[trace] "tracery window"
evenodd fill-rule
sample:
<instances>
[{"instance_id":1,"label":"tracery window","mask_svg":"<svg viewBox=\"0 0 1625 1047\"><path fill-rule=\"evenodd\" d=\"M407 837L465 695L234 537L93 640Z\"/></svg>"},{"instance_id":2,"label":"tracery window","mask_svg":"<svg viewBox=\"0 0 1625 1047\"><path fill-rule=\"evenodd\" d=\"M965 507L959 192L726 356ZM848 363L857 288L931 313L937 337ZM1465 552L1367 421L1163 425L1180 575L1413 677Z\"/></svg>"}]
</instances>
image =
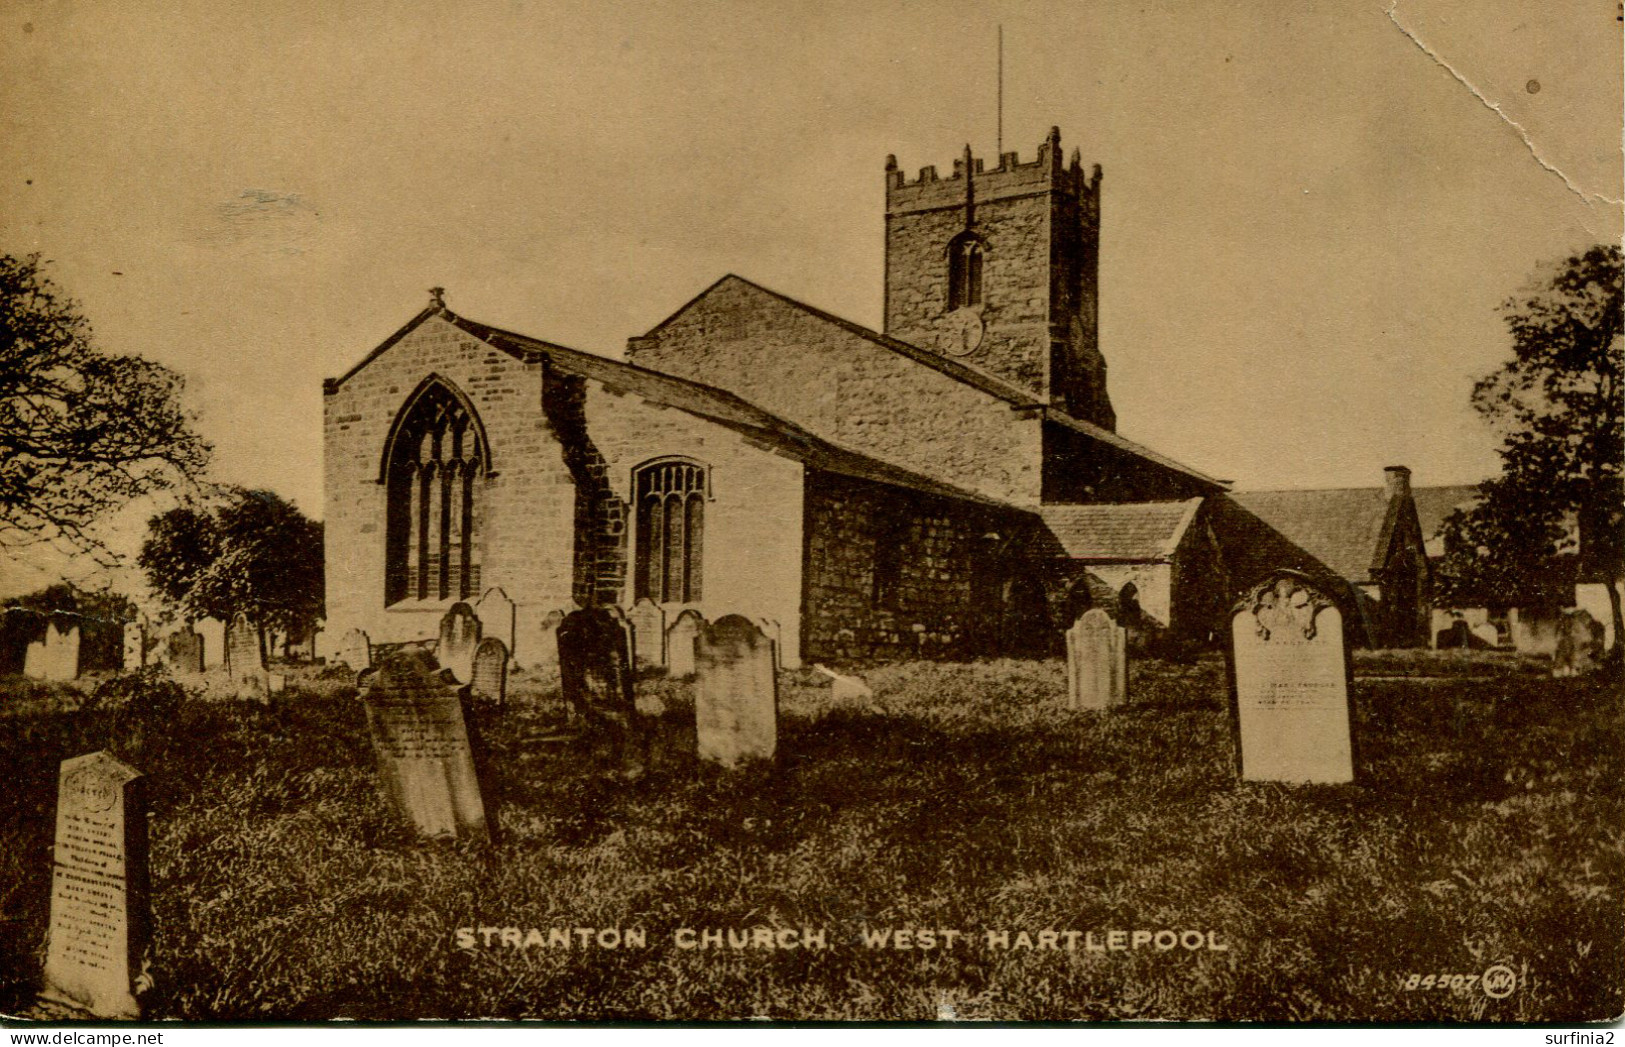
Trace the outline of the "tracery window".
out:
<instances>
[{"instance_id":1,"label":"tracery window","mask_svg":"<svg viewBox=\"0 0 1625 1047\"><path fill-rule=\"evenodd\" d=\"M707 495L707 477L704 465L685 459L663 459L640 466L634 473L636 528L635 598L647 597L660 603L687 603L701 600L703 573L704 506Z\"/></svg>"},{"instance_id":2,"label":"tracery window","mask_svg":"<svg viewBox=\"0 0 1625 1047\"><path fill-rule=\"evenodd\" d=\"M480 528L483 515L483 488L488 469L487 454L479 424L464 400L438 377L425 382L404 407L390 439L385 468L387 491L386 554L386 601L468 599L480 592Z\"/></svg>"},{"instance_id":3,"label":"tracery window","mask_svg":"<svg viewBox=\"0 0 1625 1047\"><path fill-rule=\"evenodd\" d=\"M949 246L949 310L982 304L982 278L984 255L983 244L975 235L967 232L955 237Z\"/></svg>"}]
</instances>

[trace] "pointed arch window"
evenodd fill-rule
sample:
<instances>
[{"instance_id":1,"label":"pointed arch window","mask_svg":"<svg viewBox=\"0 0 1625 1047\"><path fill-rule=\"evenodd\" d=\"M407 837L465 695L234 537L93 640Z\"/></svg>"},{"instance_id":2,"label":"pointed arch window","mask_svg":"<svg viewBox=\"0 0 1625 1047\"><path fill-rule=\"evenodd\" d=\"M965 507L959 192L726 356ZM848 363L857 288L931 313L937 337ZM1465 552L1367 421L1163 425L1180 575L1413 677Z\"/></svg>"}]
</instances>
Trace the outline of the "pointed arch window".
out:
<instances>
[{"instance_id":1,"label":"pointed arch window","mask_svg":"<svg viewBox=\"0 0 1625 1047\"><path fill-rule=\"evenodd\" d=\"M387 506L385 571L386 601L468 599L480 592L480 531L483 518L484 481L489 474L488 450L481 426L466 399L445 381L433 377L418 388L398 416L386 448L384 467Z\"/></svg>"},{"instance_id":2,"label":"pointed arch window","mask_svg":"<svg viewBox=\"0 0 1625 1047\"><path fill-rule=\"evenodd\" d=\"M691 603L701 600L703 573L704 508L709 489L706 466L688 459L661 459L638 467L632 476L636 511L636 558L634 578L634 598L646 597L660 603Z\"/></svg>"},{"instance_id":3,"label":"pointed arch window","mask_svg":"<svg viewBox=\"0 0 1625 1047\"><path fill-rule=\"evenodd\" d=\"M966 232L955 237L949 244L949 310L980 305L983 300L983 278L984 248L980 239L972 233Z\"/></svg>"}]
</instances>

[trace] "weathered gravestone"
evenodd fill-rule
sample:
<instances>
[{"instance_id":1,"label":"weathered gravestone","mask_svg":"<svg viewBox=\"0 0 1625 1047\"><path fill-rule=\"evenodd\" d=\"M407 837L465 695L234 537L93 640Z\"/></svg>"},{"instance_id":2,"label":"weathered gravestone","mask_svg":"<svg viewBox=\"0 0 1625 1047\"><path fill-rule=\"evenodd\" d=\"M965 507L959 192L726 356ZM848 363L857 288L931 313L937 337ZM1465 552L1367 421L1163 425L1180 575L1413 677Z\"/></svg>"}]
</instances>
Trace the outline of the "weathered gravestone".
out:
<instances>
[{"instance_id":1,"label":"weathered gravestone","mask_svg":"<svg viewBox=\"0 0 1625 1047\"><path fill-rule=\"evenodd\" d=\"M772 642L753 621L738 615L728 615L701 631L696 646L696 731L699 756L730 768L750 759L771 759L776 753L777 679L774 671Z\"/></svg>"},{"instance_id":2,"label":"weathered gravestone","mask_svg":"<svg viewBox=\"0 0 1625 1047\"><path fill-rule=\"evenodd\" d=\"M633 630L634 655L637 665L665 666L667 662L665 615L662 609L650 599L646 597L638 599L626 617Z\"/></svg>"},{"instance_id":3,"label":"weathered gravestone","mask_svg":"<svg viewBox=\"0 0 1625 1047\"><path fill-rule=\"evenodd\" d=\"M574 715L610 732L622 772L630 777L643 773L647 755L647 736L637 716L630 656L629 625L610 607L591 607L567 614L557 629L561 693Z\"/></svg>"},{"instance_id":4,"label":"weathered gravestone","mask_svg":"<svg viewBox=\"0 0 1625 1047\"><path fill-rule=\"evenodd\" d=\"M54 622L47 626L45 641L45 679L56 681L70 681L78 678L81 644L81 631L78 625L59 626Z\"/></svg>"},{"instance_id":5,"label":"weathered gravestone","mask_svg":"<svg viewBox=\"0 0 1625 1047\"><path fill-rule=\"evenodd\" d=\"M1083 613L1066 633L1068 700L1071 709L1108 710L1124 704L1127 697L1126 630L1115 623L1107 612L1098 607Z\"/></svg>"},{"instance_id":6,"label":"weathered gravestone","mask_svg":"<svg viewBox=\"0 0 1625 1047\"><path fill-rule=\"evenodd\" d=\"M361 679L363 700L383 791L399 814L424 837L452 837L486 833L486 816L461 701L455 682L422 650L408 649L390 654Z\"/></svg>"},{"instance_id":7,"label":"weathered gravestone","mask_svg":"<svg viewBox=\"0 0 1625 1047\"><path fill-rule=\"evenodd\" d=\"M460 683L467 683L471 680L474 654L482 634L481 622L467 603L459 602L452 605L440 622L437 653L440 666L450 671Z\"/></svg>"},{"instance_id":8,"label":"weathered gravestone","mask_svg":"<svg viewBox=\"0 0 1625 1047\"><path fill-rule=\"evenodd\" d=\"M204 651L203 636L189 628L185 628L170 635L165 643L164 660L173 673L196 674L204 672Z\"/></svg>"},{"instance_id":9,"label":"weathered gravestone","mask_svg":"<svg viewBox=\"0 0 1625 1047\"><path fill-rule=\"evenodd\" d=\"M146 802L142 774L104 751L62 761L60 770L47 953L40 997L103 1018L139 1019L140 1009L134 994L134 979L141 975L150 933Z\"/></svg>"},{"instance_id":10,"label":"weathered gravestone","mask_svg":"<svg viewBox=\"0 0 1625 1047\"><path fill-rule=\"evenodd\" d=\"M817 672L829 678L831 682L831 700L837 702L854 701L873 697L873 691L861 678L845 675L815 663L812 668Z\"/></svg>"},{"instance_id":11,"label":"weathered gravestone","mask_svg":"<svg viewBox=\"0 0 1625 1047\"><path fill-rule=\"evenodd\" d=\"M1486 622L1472 627L1472 634L1476 641L1473 646L1487 649L1495 649L1500 647L1501 641L1499 630L1493 623Z\"/></svg>"},{"instance_id":12,"label":"weathered gravestone","mask_svg":"<svg viewBox=\"0 0 1625 1047\"><path fill-rule=\"evenodd\" d=\"M344 664L357 673L367 670L372 667L372 660L370 639L367 633L357 628L352 628L341 637L335 652L335 660Z\"/></svg>"},{"instance_id":13,"label":"weathered gravestone","mask_svg":"<svg viewBox=\"0 0 1625 1047\"><path fill-rule=\"evenodd\" d=\"M471 686L471 696L481 702L500 708L505 705L509 653L502 641L495 637L485 637L479 643L473 662Z\"/></svg>"},{"instance_id":14,"label":"weathered gravestone","mask_svg":"<svg viewBox=\"0 0 1625 1047\"><path fill-rule=\"evenodd\" d=\"M258 627L240 610L233 617L226 631L226 666L234 694L242 700L266 701L270 693L270 682L263 657Z\"/></svg>"},{"instance_id":15,"label":"weathered gravestone","mask_svg":"<svg viewBox=\"0 0 1625 1047\"><path fill-rule=\"evenodd\" d=\"M31 641L26 645L24 659L24 675L30 679L42 680L47 679L49 669L46 642L44 638L39 640Z\"/></svg>"},{"instance_id":16,"label":"weathered gravestone","mask_svg":"<svg viewBox=\"0 0 1625 1047\"><path fill-rule=\"evenodd\" d=\"M1250 589L1233 609L1231 624L1235 721L1238 727L1242 778L1294 782L1337 783L1353 781L1353 751L1349 705L1349 675L1340 610L1310 580L1294 572L1278 571Z\"/></svg>"},{"instance_id":17,"label":"weathered gravestone","mask_svg":"<svg viewBox=\"0 0 1625 1047\"><path fill-rule=\"evenodd\" d=\"M526 656L532 659L530 664L540 667L554 666L558 664L558 652L557 629L566 616L566 611L554 610L543 617L537 637L538 650Z\"/></svg>"},{"instance_id":18,"label":"weathered gravestone","mask_svg":"<svg viewBox=\"0 0 1625 1047\"><path fill-rule=\"evenodd\" d=\"M501 588L493 588L486 591L472 609L480 624L480 638L493 637L500 640L511 658L518 656L515 641L516 607Z\"/></svg>"},{"instance_id":19,"label":"weathered gravestone","mask_svg":"<svg viewBox=\"0 0 1625 1047\"><path fill-rule=\"evenodd\" d=\"M1564 611L1558 625L1557 641L1553 657L1552 676L1561 678L1585 675L1599 667L1602 658L1605 628L1585 609L1569 609Z\"/></svg>"},{"instance_id":20,"label":"weathered gravestone","mask_svg":"<svg viewBox=\"0 0 1625 1047\"><path fill-rule=\"evenodd\" d=\"M693 675L695 671L694 643L699 631L705 627L705 618L697 611L691 608L680 612L667 633L667 656L668 674L673 677L685 677Z\"/></svg>"}]
</instances>

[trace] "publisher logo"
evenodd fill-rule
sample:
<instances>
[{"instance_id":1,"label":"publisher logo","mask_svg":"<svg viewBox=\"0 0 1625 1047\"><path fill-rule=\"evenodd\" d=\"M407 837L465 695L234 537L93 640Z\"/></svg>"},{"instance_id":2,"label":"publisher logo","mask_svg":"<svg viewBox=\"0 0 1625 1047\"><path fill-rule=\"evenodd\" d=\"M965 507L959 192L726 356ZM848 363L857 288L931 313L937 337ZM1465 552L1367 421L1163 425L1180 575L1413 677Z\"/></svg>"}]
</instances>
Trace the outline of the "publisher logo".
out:
<instances>
[{"instance_id":1,"label":"publisher logo","mask_svg":"<svg viewBox=\"0 0 1625 1047\"><path fill-rule=\"evenodd\" d=\"M1502 999L1510 995L1516 987L1516 974L1507 966L1498 964L1490 967L1484 971L1480 984L1485 994L1493 999Z\"/></svg>"}]
</instances>

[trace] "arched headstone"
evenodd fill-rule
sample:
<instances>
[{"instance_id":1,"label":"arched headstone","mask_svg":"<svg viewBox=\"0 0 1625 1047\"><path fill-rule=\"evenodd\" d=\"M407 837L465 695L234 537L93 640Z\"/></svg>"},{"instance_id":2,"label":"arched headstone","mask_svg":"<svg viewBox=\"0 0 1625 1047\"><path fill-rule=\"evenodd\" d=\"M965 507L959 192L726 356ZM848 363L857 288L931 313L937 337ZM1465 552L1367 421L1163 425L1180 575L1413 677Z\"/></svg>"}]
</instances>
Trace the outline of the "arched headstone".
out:
<instances>
[{"instance_id":1,"label":"arched headstone","mask_svg":"<svg viewBox=\"0 0 1625 1047\"><path fill-rule=\"evenodd\" d=\"M1233 608L1231 623L1235 714L1243 779L1294 782L1341 783L1353 780L1353 744L1349 706L1349 667L1344 646L1342 616L1334 601L1302 574L1279 570L1251 588Z\"/></svg>"},{"instance_id":2,"label":"arched headstone","mask_svg":"<svg viewBox=\"0 0 1625 1047\"><path fill-rule=\"evenodd\" d=\"M750 759L770 759L776 754L777 700L777 679L773 663L772 642L751 619L731 614L700 631L696 649L696 690L695 701L698 756L730 768Z\"/></svg>"},{"instance_id":3,"label":"arched headstone","mask_svg":"<svg viewBox=\"0 0 1625 1047\"><path fill-rule=\"evenodd\" d=\"M441 667L450 670L458 681L465 684L471 681L474 654L482 634L482 624L467 602L458 602L451 606L441 620L438 637L437 657Z\"/></svg>"},{"instance_id":4,"label":"arched headstone","mask_svg":"<svg viewBox=\"0 0 1625 1047\"><path fill-rule=\"evenodd\" d=\"M481 638L493 637L501 641L512 659L519 656L515 643L516 607L502 588L489 588L474 606L473 610L481 625Z\"/></svg>"},{"instance_id":5,"label":"arched headstone","mask_svg":"<svg viewBox=\"0 0 1625 1047\"><path fill-rule=\"evenodd\" d=\"M1115 623L1105 611L1097 607L1084 612L1066 633L1068 698L1070 707L1074 709L1108 710L1124 704L1127 697L1126 630Z\"/></svg>"},{"instance_id":6,"label":"arched headstone","mask_svg":"<svg viewBox=\"0 0 1625 1047\"><path fill-rule=\"evenodd\" d=\"M239 611L233 617L226 633L226 665L237 698L266 702L271 692L270 682L263 657L258 626L243 612Z\"/></svg>"},{"instance_id":7,"label":"arched headstone","mask_svg":"<svg viewBox=\"0 0 1625 1047\"><path fill-rule=\"evenodd\" d=\"M695 640L700 630L705 627L705 618L697 611L691 608L680 612L667 632L667 655L668 675L675 677L684 677L693 675L695 671Z\"/></svg>"},{"instance_id":8,"label":"arched headstone","mask_svg":"<svg viewBox=\"0 0 1625 1047\"><path fill-rule=\"evenodd\" d=\"M665 636L665 613L656 603L645 597L639 599L627 615L627 620L633 631L634 656L638 665L665 666L667 659Z\"/></svg>"},{"instance_id":9,"label":"arched headstone","mask_svg":"<svg viewBox=\"0 0 1625 1047\"><path fill-rule=\"evenodd\" d=\"M205 663L203 637L188 626L173 633L167 639L164 650L164 660L172 672L178 674L198 674L203 672Z\"/></svg>"},{"instance_id":10,"label":"arched headstone","mask_svg":"<svg viewBox=\"0 0 1625 1047\"><path fill-rule=\"evenodd\" d=\"M477 701L500 708L505 705L507 674L510 655L502 641L495 637L485 637L479 642L473 662L471 685L471 694Z\"/></svg>"},{"instance_id":11,"label":"arched headstone","mask_svg":"<svg viewBox=\"0 0 1625 1047\"><path fill-rule=\"evenodd\" d=\"M341 662L357 673L371 668L372 662L370 638L366 632L358 628L352 628L344 633L339 642L334 655L336 661Z\"/></svg>"},{"instance_id":12,"label":"arched headstone","mask_svg":"<svg viewBox=\"0 0 1625 1047\"><path fill-rule=\"evenodd\" d=\"M559 658L557 631L567 613L556 609L543 617L537 637L539 649L528 656L533 660L529 663L539 667L557 666Z\"/></svg>"}]
</instances>

